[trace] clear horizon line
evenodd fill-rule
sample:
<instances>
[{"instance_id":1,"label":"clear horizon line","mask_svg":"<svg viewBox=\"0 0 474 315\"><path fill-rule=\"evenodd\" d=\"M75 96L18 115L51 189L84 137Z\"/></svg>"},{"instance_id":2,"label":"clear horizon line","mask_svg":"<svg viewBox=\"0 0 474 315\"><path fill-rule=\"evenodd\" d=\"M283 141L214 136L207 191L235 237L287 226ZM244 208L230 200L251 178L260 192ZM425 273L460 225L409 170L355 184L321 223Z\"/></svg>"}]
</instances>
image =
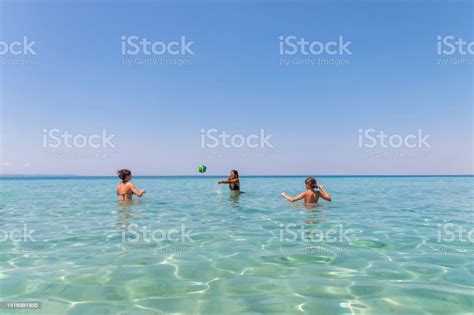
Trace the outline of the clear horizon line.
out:
<instances>
[{"instance_id":1,"label":"clear horizon line","mask_svg":"<svg viewBox=\"0 0 474 315\"><path fill-rule=\"evenodd\" d=\"M242 175L239 177L303 177L307 176L328 177L472 177L474 174L347 174L331 175L329 174L323 175L311 174L313 175L303 174L279 175L280 174L264 175L259 175L251 174L249 175ZM60 177L70 177L81 178L94 177L113 178L117 176L113 175L88 175L66 174L0 174L0 177L6 178L10 177L41 177L45 178ZM145 175L137 174L133 177L194 177L198 178L203 177L228 177L228 174L207 175L205 174L177 175Z\"/></svg>"}]
</instances>

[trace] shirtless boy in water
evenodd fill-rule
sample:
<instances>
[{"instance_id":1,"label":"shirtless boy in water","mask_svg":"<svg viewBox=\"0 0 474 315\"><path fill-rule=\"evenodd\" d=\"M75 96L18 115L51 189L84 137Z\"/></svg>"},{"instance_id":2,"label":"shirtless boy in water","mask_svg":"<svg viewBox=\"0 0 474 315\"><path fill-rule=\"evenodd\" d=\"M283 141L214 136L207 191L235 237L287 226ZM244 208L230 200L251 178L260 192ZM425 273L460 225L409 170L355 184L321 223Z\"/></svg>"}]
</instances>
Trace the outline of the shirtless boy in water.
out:
<instances>
[{"instance_id":1,"label":"shirtless boy in water","mask_svg":"<svg viewBox=\"0 0 474 315\"><path fill-rule=\"evenodd\" d=\"M117 172L118 176L121 180L121 181L117 186L117 194L119 198L120 201L125 201L132 200L132 195L134 194L140 197L145 193L145 190L143 189L140 191L137 190L134 184L130 181L132 177L131 171L127 169L122 169Z\"/></svg>"},{"instance_id":2,"label":"shirtless boy in water","mask_svg":"<svg viewBox=\"0 0 474 315\"><path fill-rule=\"evenodd\" d=\"M331 196L326 191L323 186L317 184L316 179L312 177L308 177L305 181L306 188L307 190L295 197L288 196L285 192L281 193L281 196L290 201L293 202L304 199L305 205L316 205L318 201L319 197L320 197L328 201L332 201ZM320 190L314 190L318 188Z\"/></svg>"}]
</instances>

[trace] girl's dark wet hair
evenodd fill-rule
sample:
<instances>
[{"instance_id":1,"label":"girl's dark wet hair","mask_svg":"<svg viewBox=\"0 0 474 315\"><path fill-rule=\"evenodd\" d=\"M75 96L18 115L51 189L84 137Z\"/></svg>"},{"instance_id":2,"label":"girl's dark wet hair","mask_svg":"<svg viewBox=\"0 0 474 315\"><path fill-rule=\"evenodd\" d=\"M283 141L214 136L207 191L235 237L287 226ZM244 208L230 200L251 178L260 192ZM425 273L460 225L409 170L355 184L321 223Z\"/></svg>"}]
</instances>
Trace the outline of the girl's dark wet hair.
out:
<instances>
[{"instance_id":1,"label":"girl's dark wet hair","mask_svg":"<svg viewBox=\"0 0 474 315\"><path fill-rule=\"evenodd\" d=\"M131 175L132 174L130 170L126 169L122 169L117 171L118 177L123 181L125 181L129 175L130 177Z\"/></svg>"},{"instance_id":2,"label":"girl's dark wet hair","mask_svg":"<svg viewBox=\"0 0 474 315\"><path fill-rule=\"evenodd\" d=\"M311 177L309 177L305 180L305 184L310 186L312 188L317 188L317 183L316 179L310 176Z\"/></svg>"},{"instance_id":3,"label":"girl's dark wet hair","mask_svg":"<svg viewBox=\"0 0 474 315\"><path fill-rule=\"evenodd\" d=\"M237 170L231 170L232 174L233 172L237 178L239 178L239 174Z\"/></svg>"}]
</instances>

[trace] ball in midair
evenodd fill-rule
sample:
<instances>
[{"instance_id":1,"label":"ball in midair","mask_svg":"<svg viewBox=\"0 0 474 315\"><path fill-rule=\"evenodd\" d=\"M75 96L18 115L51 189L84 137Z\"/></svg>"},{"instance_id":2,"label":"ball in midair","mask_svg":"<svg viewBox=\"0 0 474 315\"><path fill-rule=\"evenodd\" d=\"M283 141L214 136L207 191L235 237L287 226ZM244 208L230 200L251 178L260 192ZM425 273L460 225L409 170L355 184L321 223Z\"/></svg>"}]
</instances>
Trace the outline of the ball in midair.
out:
<instances>
[{"instance_id":1,"label":"ball in midair","mask_svg":"<svg viewBox=\"0 0 474 315\"><path fill-rule=\"evenodd\" d=\"M204 165L200 165L198 168L199 173L205 173L207 169L208 168Z\"/></svg>"}]
</instances>

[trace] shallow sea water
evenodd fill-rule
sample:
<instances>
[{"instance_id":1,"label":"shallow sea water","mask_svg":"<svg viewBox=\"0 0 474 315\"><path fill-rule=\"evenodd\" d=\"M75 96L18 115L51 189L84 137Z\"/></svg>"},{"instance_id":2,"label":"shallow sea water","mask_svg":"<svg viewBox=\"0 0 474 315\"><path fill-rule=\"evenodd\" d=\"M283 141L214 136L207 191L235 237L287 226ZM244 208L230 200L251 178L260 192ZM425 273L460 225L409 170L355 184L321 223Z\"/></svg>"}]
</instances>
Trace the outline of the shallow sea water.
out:
<instances>
[{"instance_id":1,"label":"shallow sea water","mask_svg":"<svg viewBox=\"0 0 474 315\"><path fill-rule=\"evenodd\" d=\"M241 177L242 194L237 195L216 184L217 178L164 178L134 178L137 187L147 189L145 196L127 204L117 202L115 192L117 180L109 178L77 179L9 179L0 181L0 301L35 301L43 303L40 310L0 310L0 313L31 314L341 314L429 314L472 313L474 309L474 214L473 209L474 177L323 177L318 179L332 195L333 202L321 201L317 207L306 208L300 204L291 204L278 195L283 191L293 196L304 190L304 177Z\"/></svg>"}]
</instances>

